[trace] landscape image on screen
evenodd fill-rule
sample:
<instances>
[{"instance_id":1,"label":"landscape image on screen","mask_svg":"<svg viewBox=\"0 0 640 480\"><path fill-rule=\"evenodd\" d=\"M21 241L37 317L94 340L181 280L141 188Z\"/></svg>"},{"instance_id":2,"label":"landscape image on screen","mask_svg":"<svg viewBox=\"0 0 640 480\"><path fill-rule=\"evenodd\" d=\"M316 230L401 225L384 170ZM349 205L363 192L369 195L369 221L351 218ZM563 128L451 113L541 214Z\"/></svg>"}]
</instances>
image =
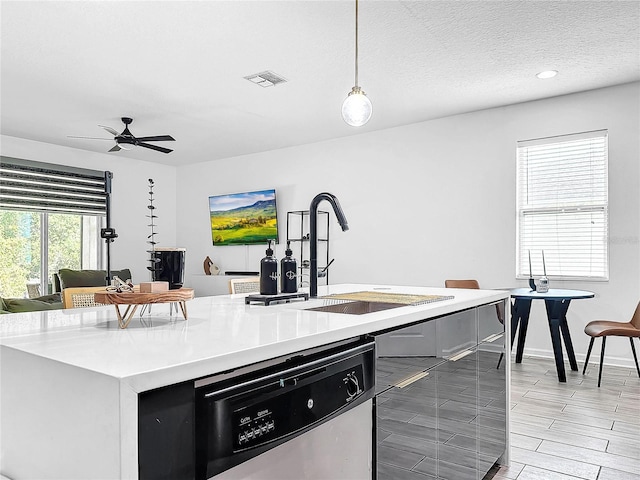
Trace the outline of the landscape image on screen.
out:
<instances>
[{"instance_id":1,"label":"landscape image on screen","mask_svg":"<svg viewBox=\"0 0 640 480\"><path fill-rule=\"evenodd\" d=\"M210 221L213 245L232 245L265 244L271 239L277 242L278 234L275 189L215 196L209 196Z\"/></svg>"}]
</instances>

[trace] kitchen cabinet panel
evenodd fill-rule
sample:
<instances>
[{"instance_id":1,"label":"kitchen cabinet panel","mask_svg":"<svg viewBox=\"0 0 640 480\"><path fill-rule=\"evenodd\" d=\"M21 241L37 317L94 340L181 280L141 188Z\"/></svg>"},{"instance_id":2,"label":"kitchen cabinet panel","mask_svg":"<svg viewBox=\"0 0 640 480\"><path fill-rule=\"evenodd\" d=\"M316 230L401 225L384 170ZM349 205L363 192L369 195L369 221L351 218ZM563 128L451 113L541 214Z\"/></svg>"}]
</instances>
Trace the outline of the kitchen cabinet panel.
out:
<instances>
[{"instance_id":1,"label":"kitchen cabinet panel","mask_svg":"<svg viewBox=\"0 0 640 480\"><path fill-rule=\"evenodd\" d=\"M436 343L435 323L429 322L422 322L415 325L403 328L377 337L376 342L377 351L379 356L389 358L426 357L436 355L437 341Z\"/></svg>"},{"instance_id":2,"label":"kitchen cabinet panel","mask_svg":"<svg viewBox=\"0 0 640 480\"><path fill-rule=\"evenodd\" d=\"M486 457L495 461L501 458L506 450L507 440L507 414L506 371L509 359L508 354L505 360L505 324L499 320L497 313L505 312L506 301L477 308L480 330L489 335L482 335L478 347L479 354L478 369L478 397L489 401L478 404L478 415L475 421L478 428L478 448L479 456ZM481 479L492 466L485 463L479 463L479 474Z\"/></svg>"},{"instance_id":3,"label":"kitchen cabinet panel","mask_svg":"<svg viewBox=\"0 0 640 480\"><path fill-rule=\"evenodd\" d=\"M398 356L389 356L383 357L379 356L377 360L376 371L376 394L384 391L418 374L427 370L435 365L443 361L435 356L424 356L420 357L408 356L404 357Z\"/></svg>"},{"instance_id":4,"label":"kitchen cabinet panel","mask_svg":"<svg viewBox=\"0 0 640 480\"><path fill-rule=\"evenodd\" d=\"M378 480L390 478L423 478L412 475L426 475L430 478L454 480L481 479L504 453L506 445L505 427L506 405L505 364L496 369L500 353L504 351L504 326L496 304L491 304L431 320L386 334L381 338L383 347L378 353L378 411L377 415L378 443L383 455L378 456ZM414 348L417 332L424 332L425 345ZM404 345L408 347L405 355L401 354L403 341L408 338L412 340ZM406 453L410 454L411 461L398 465ZM409 383L398 387L397 382L409 377ZM419 456L423 456L418 462L409 467Z\"/></svg>"},{"instance_id":5,"label":"kitchen cabinet panel","mask_svg":"<svg viewBox=\"0 0 640 480\"><path fill-rule=\"evenodd\" d=\"M496 302L496 303L479 307L476 309L478 316L478 343L482 343L486 341L487 337L494 335L504 333L504 323L506 308L505 302Z\"/></svg>"}]
</instances>

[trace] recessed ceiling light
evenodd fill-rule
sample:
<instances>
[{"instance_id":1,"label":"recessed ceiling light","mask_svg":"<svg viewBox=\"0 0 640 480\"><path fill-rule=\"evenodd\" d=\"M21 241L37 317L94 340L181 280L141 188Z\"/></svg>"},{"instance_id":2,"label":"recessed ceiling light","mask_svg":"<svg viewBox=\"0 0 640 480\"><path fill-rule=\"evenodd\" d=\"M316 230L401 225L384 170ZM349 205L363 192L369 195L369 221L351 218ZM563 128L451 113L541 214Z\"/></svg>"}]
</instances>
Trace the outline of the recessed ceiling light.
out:
<instances>
[{"instance_id":1,"label":"recessed ceiling light","mask_svg":"<svg viewBox=\"0 0 640 480\"><path fill-rule=\"evenodd\" d=\"M537 74L536 75L537 78L542 79L547 79L555 77L558 73L558 71L554 70L546 70L548 71L543 71Z\"/></svg>"}]
</instances>

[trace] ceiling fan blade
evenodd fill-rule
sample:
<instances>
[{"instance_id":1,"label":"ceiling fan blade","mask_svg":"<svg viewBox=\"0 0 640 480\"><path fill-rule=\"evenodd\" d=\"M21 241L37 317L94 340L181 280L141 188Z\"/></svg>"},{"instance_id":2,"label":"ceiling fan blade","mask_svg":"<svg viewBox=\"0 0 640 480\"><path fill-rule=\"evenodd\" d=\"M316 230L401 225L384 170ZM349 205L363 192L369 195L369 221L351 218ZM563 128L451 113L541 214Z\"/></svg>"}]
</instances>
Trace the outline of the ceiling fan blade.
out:
<instances>
[{"instance_id":1,"label":"ceiling fan blade","mask_svg":"<svg viewBox=\"0 0 640 480\"><path fill-rule=\"evenodd\" d=\"M162 147L161 147L150 144L149 144L141 142L137 143L137 146L143 147L155 150L161 152L165 153L169 153L173 151L174 150Z\"/></svg>"},{"instance_id":2,"label":"ceiling fan blade","mask_svg":"<svg viewBox=\"0 0 640 480\"><path fill-rule=\"evenodd\" d=\"M172 136L168 135L160 135L158 136L136 137L138 141L144 142L153 141L175 141L175 140Z\"/></svg>"},{"instance_id":3,"label":"ceiling fan blade","mask_svg":"<svg viewBox=\"0 0 640 480\"><path fill-rule=\"evenodd\" d=\"M77 136L67 135L67 138L83 139L102 140L106 140L113 141L113 138L101 138L95 137Z\"/></svg>"},{"instance_id":4,"label":"ceiling fan blade","mask_svg":"<svg viewBox=\"0 0 640 480\"><path fill-rule=\"evenodd\" d=\"M113 152L120 151L121 149L121 147L117 144L113 146L109 151L109 152Z\"/></svg>"},{"instance_id":5,"label":"ceiling fan blade","mask_svg":"<svg viewBox=\"0 0 640 480\"><path fill-rule=\"evenodd\" d=\"M102 125L97 125L100 127L104 129L110 133L115 136L121 134L114 129L110 127Z\"/></svg>"}]
</instances>

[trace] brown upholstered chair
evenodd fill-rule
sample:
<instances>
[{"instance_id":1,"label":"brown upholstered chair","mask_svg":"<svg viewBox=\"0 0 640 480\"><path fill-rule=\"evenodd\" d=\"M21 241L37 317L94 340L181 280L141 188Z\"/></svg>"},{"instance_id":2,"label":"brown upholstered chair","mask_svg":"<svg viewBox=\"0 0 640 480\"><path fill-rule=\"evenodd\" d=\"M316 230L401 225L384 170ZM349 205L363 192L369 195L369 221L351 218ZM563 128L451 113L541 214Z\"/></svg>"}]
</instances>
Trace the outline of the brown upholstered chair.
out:
<instances>
[{"instance_id":1,"label":"brown upholstered chair","mask_svg":"<svg viewBox=\"0 0 640 480\"><path fill-rule=\"evenodd\" d=\"M640 339L640 301L632 318L629 322L623 322L600 320L589 322L585 327L584 332L591 337L583 369L583 375L585 374L594 341L596 337L602 337L602 344L599 369L598 386L600 388L606 340L607 336L615 336L628 337L630 341L632 351L634 358L637 371L640 378L640 370L633 340L634 337Z\"/></svg>"},{"instance_id":2,"label":"brown upholstered chair","mask_svg":"<svg viewBox=\"0 0 640 480\"><path fill-rule=\"evenodd\" d=\"M478 281L474 279L468 279L464 280L445 280L445 287L448 288L477 289L480 289ZM503 303L499 303L501 304L496 305L496 312L499 322L504 325L504 312L502 307ZM505 354L501 353L499 358L498 363L496 368L499 368Z\"/></svg>"},{"instance_id":3,"label":"brown upholstered chair","mask_svg":"<svg viewBox=\"0 0 640 480\"><path fill-rule=\"evenodd\" d=\"M445 287L448 288L477 289L480 288L477 280L471 279L466 280L445 280Z\"/></svg>"}]
</instances>

